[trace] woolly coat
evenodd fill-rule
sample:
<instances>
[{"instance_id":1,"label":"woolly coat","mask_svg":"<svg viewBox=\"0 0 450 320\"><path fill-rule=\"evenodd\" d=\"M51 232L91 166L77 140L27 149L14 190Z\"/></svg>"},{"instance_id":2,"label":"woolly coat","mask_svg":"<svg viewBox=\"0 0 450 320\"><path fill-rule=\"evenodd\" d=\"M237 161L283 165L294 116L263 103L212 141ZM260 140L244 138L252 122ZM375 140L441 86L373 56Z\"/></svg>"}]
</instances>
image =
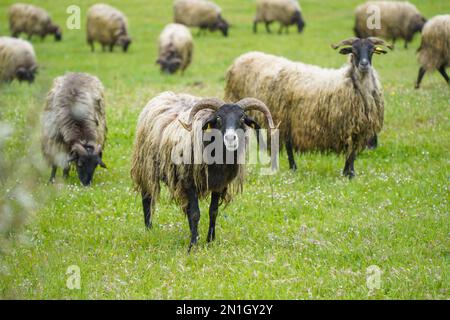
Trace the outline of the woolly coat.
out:
<instances>
[{"instance_id":1,"label":"woolly coat","mask_svg":"<svg viewBox=\"0 0 450 320\"><path fill-rule=\"evenodd\" d=\"M257 0L257 12L255 17L254 22L270 22L277 21L281 23L282 25L287 26L292 23L292 19L296 12L302 12L298 1L294 0Z\"/></svg>"},{"instance_id":2,"label":"woolly coat","mask_svg":"<svg viewBox=\"0 0 450 320\"><path fill-rule=\"evenodd\" d=\"M429 20L425 25L422 34L422 40L421 45L418 51L418 58L419 62L425 70L430 71L438 69L442 66L446 67L450 67L450 15L439 15Z\"/></svg>"},{"instance_id":3,"label":"woolly coat","mask_svg":"<svg viewBox=\"0 0 450 320\"><path fill-rule=\"evenodd\" d=\"M404 39L408 41L412 40L414 34L413 28L418 25L422 24L424 19L422 15L414 5L406 1L369 1L357 7L355 11L355 30L359 38L378 37L388 40L397 39ZM367 23L369 16L373 14L372 12L367 12L369 6L377 6L380 10L381 29L369 29Z\"/></svg>"},{"instance_id":4,"label":"woolly coat","mask_svg":"<svg viewBox=\"0 0 450 320\"><path fill-rule=\"evenodd\" d=\"M225 101L236 101L244 97L254 97L264 102L269 108L276 123L281 121L280 132L280 143L284 143L288 139L292 139L293 148L297 151L314 151L343 153L348 155L352 152L357 153L364 149L369 139L379 132L383 126L384 104L383 94L377 73L373 69L363 80L358 78L358 73L353 70L353 64L349 63L340 69L325 69L315 66L292 62L283 58L256 52L241 55L229 69L226 78Z\"/></svg>"},{"instance_id":5,"label":"woolly coat","mask_svg":"<svg viewBox=\"0 0 450 320\"><path fill-rule=\"evenodd\" d=\"M191 63L193 51L193 41L191 33L188 28L181 24L171 23L165 27L161 34L159 38L159 57L163 58L167 56L172 52L176 53L174 54L182 60L180 68L183 72Z\"/></svg>"},{"instance_id":6,"label":"woolly coat","mask_svg":"<svg viewBox=\"0 0 450 320\"><path fill-rule=\"evenodd\" d=\"M87 16L87 38L88 42L97 41L103 45L109 45L116 44L120 36L128 36L128 21L126 17L122 12L115 8L105 4L95 4L89 10Z\"/></svg>"},{"instance_id":7,"label":"woolly coat","mask_svg":"<svg viewBox=\"0 0 450 320\"><path fill-rule=\"evenodd\" d=\"M9 24L10 30L12 35L23 32L29 35L35 35L44 36L50 32L53 25L50 17L48 13L43 9L32 5L26 4L22 4L18 3L11 6L8 11L9 19Z\"/></svg>"},{"instance_id":8,"label":"woolly coat","mask_svg":"<svg viewBox=\"0 0 450 320\"><path fill-rule=\"evenodd\" d=\"M68 162L72 145L77 142L84 144L99 145L103 148L106 140L107 128L105 114L104 89L103 85L97 77L83 73L67 73L66 75L58 77L54 80L53 86L47 95L46 104L42 118L42 132L41 145L43 154L49 165L65 168L70 167Z\"/></svg>"},{"instance_id":9,"label":"woolly coat","mask_svg":"<svg viewBox=\"0 0 450 320\"><path fill-rule=\"evenodd\" d=\"M176 0L174 4L174 21L177 23L183 24L190 27L206 27L215 24L222 11L220 7L214 3L210 1L204 0Z\"/></svg>"},{"instance_id":10,"label":"woolly coat","mask_svg":"<svg viewBox=\"0 0 450 320\"><path fill-rule=\"evenodd\" d=\"M29 70L37 68L36 57L33 47L29 42L24 40L8 37L0 37L0 81L12 81L16 76L16 71L21 67Z\"/></svg>"},{"instance_id":11,"label":"woolly coat","mask_svg":"<svg viewBox=\"0 0 450 320\"><path fill-rule=\"evenodd\" d=\"M193 185L197 188L198 197L203 198L207 196L209 191L223 192L222 189L215 190L208 178L208 166L203 162L197 165L191 160L192 164L176 164L172 159L172 155L185 156L182 150L190 150L191 154L186 157L195 157L194 152L200 152L198 141L194 136L202 133L202 124L211 116L214 111L207 109L198 112L193 121L193 128L190 133L180 124L179 119L187 123L190 112L194 105L202 99L197 97L185 94L176 94L172 92L165 92L150 100L139 116L136 132L132 162L131 176L137 190L152 197L152 206L154 206L160 194L160 181L164 182L168 187L172 199L186 209L188 202L186 190ZM236 177L228 177L226 182L229 186L221 196L226 203L231 200L231 195L242 190L242 186L244 178L244 165L238 165L238 172Z\"/></svg>"}]
</instances>

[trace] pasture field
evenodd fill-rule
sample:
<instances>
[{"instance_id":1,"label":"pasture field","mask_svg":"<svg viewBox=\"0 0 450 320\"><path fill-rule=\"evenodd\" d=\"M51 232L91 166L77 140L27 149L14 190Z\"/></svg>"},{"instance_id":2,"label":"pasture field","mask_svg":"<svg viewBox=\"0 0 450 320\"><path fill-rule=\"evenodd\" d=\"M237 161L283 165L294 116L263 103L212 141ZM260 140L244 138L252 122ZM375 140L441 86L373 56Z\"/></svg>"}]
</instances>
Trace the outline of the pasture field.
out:
<instances>
[{"instance_id":1,"label":"pasture field","mask_svg":"<svg viewBox=\"0 0 450 320\"><path fill-rule=\"evenodd\" d=\"M427 75L420 90L413 89L418 69L415 54L421 39L417 36L408 51L399 42L395 51L383 56L375 56L373 63L380 75L385 92L385 123L378 150L365 152L355 161L356 178L350 181L341 175L344 159L335 155L305 154L296 156L298 172L289 172L286 154L281 155L281 169L275 176L260 176L255 168L250 167L244 190L228 207L219 210L216 242L206 245L208 200L201 203L200 238L198 247L188 256L189 232L187 219L176 205L171 203L164 188L154 216L154 228L148 232L144 227L140 198L133 190L129 172L136 119L149 99L166 90L205 96L223 97L225 71L236 57L251 50L258 50L325 67L341 67L347 59L330 48L330 44L353 36L353 10L360 0L301 0L306 27L300 36L292 26L289 35L266 34L261 24L257 35L252 34L252 22L255 10L254 0L216 0L232 26L228 39L218 33L195 36L194 62L184 75L163 76L155 63L157 56L157 38L164 25L172 21L172 0L108 0L128 16L133 42L127 55L118 50L114 53L91 52L85 40L85 14L94 1L64 0L60 1L36 0L31 2L48 9L57 23L64 26L62 43L55 43L51 37L33 40L41 69L33 85L15 83L0 87L0 120L14 125L15 133L7 146L7 156L22 154L34 147L40 159L37 121L53 78L69 71L82 71L97 75L105 85L109 134L104 156L108 169L97 169L92 188L82 188L73 172L66 183L59 175L56 185L45 185L51 171L48 167L40 174L41 188L48 195L27 225L0 257L0 297L34 299L365 299L450 299L450 230L449 213L450 91L439 74ZM426 17L450 12L450 2L446 0L413 0ZM65 25L67 7L74 4L81 8L81 30L68 30ZM81 289L68 290L66 270L71 265L79 266L81 274ZM8 35L6 9L14 1L0 0L0 35ZM376 266L381 271L379 289L369 290L367 285L373 275L369 266Z\"/></svg>"}]
</instances>

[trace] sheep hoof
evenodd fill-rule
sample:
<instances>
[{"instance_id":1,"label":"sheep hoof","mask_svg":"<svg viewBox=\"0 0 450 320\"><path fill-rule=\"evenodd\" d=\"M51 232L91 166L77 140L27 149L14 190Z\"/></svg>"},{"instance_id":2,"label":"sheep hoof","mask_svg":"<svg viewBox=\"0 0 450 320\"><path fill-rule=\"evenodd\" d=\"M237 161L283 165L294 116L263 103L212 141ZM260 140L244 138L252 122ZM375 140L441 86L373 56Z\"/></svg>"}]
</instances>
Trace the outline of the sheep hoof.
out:
<instances>
[{"instance_id":1,"label":"sheep hoof","mask_svg":"<svg viewBox=\"0 0 450 320\"><path fill-rule=\"evenodd\" d=\"M352 170L344 170L343 174L344 176L349 178L349 180L353 179L355 176L355 172Z\"/></svg>"}]
</instances>

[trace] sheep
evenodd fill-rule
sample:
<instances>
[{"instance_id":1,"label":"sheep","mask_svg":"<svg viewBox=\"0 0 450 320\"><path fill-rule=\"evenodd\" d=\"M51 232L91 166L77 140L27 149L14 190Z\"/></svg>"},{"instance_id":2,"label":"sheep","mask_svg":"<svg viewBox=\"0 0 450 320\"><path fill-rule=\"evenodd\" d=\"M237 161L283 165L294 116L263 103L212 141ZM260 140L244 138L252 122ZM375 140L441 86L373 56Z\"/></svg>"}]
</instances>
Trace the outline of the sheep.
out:
<instances>
[{"instance_id":1,"label":"sheep","mask_svg":"<svg viewBox=\"0 0 450 320\"><path fill-rule=\"evenodd\" d=\"M354 30L356 37L362 38L373 37L380 37L388 40L392 40L394 45L397 39L405 39L404 47L406 49L416 33L421 31L426 21L426 19L418 10L414 5L406 1L402 2L398 1L369 1L356 8L355 15L355 25ZM368 23L374 13L371 8L379 8L381 28L371 27Z\"/></svg>"},{"instance_id":2,"label":"sheep","mask_svg":"<svg viewBox=\"0 0 450 320\"><path fill-rule=\"evenodd\" d=\"M22 32L28 35L28 40L31 40L33 35L37 35L44 39L49 34L53 34L56 41L62 40L62 32L60 27L52 22L51 18L47 12L43 9L34 5L17 3L11 6L8 11L9 19L9 26L12 37L18 37Z\"/></svg>"},{"instance_id":3,"label":"sheep","mask_svg":"<svg viewBox=\"0 0 450 320\"><path fill-rule=\"evenodd\" d=\"M115 44L121 47L126 53L132 41L128 33L128 24L126 16L122 12L115 8L106 4L95 4L89 10L87 16L87 41L91 48L92 53L94 50L94 42L97 41L102 45L103 52L108 45L110 52L113 52Z\"/></svg>"},{"instance_id":4,"label":"sheep","mask_svg":"<svg viewBox=\"0 0 450 320\"><path fill-rule=\"evenodd\" d=\"M257 34L257 24L261 22L265 22L266 31L271 34L270 25L274 20L280 22L279 34L282 33L284 27L287 34L289 26L294 24L297 25L298 32L301 33L305 27L305 23L302 17L300 5L297 0L257 0L257 12L254 19L253 32Z\"/></svg>"},{"instance_id":5,"label":"sheep","mask_svg":"<svg viewBox=\"0 0 450 320\"><path fill-rule=\"evenodd\" d=\"M193 40L189 29L181 24L171 23L165 27L159 38L159 57L157 61L161 68L161 71L171 73L175 73L179 68L183 74L185 70L189 65L191 63L193 50Z\"/></svg>"},{"instance_id":6,"label":"sheep","mask_svg":"<svg viewBox=\"0 0 450 320\"><path fill-rule=\"evenodd\" d=\"M418 50L418 59L421 66L416 84L416 88L418 89L424 76L427 71L431 71L438 70L448 84L450 84L449 76L447 75L446 70L450 65L450 15L439 15L429 20L425 25L423 30L421 46Z\"/></svg>"},{"instance_id":7,"label":"sheep","mask_svg":"<svg viewBox=\"0 0 450 320\"><path fill-rule=\"evenodd\" d=\"M0 37L0 82L10 82L17 78L19 82L26 81L30 83L34 81L38 66L36 60L36 56L32 45L27 41L9 37Z\"/></svg>"},{"instance_id":8,"label":"sheep","mask_svg":"<svg viewBox=\"0 0 450 320\"><path fill-rule=\"evenodd\" d=\"M220 30L226 38L228 35L229 23L222 17L221 8L216 4L210 1L204 0L176 0L174 4L174 22L183 24L189 27L199 27L199 34L207 29L211 31Z\"/></svg>"},{"instance_id":9,"label":"sheep","mask_svg":"<svg viewBox=\"0 0 450 320\"><path fill-rule=\"evenodd\" d=\"M248 97L233 104L227 104L216 98L204 99L186 94L176 94L172 92L164 92L148 102L138 118L132 161L131 175L136 191L141 192L145 226L151 228L151 212L154 208L160 194L160 180L167 184L172 199L176 201L187 215L191 233L189 251L197 243L198 235L197 229L200 216L198 200L206 197L211 192L210 221L207 242L215 240L215 224L220 202L229 203L232 195L242 190L245 165L236 161L243 153L243 137L236 132L261 128L258 124L246 114L249 110L261 111L267 118L270 128L274 128L272 117L267 107L262 102ZM213 130L217 131L220 135L219 145L215 152L223 152L219 160L207 162L202 156L200 161L190 161L199 154L197 137ZM175 161L177 154L187 161ZM204 147L206 148L212 144L205 142Z\"/></svg>"},{"instance_id":10,"label":"sheep","mask_svg":"<svg viewBox=\"0 0 450 320\"><path fill-rule=\"evenodd\" d=\"M349 63L339 69L326 69L316 66L292 62L287 59L257 52L248 53L238 57L229 69L226 76L225 101L235 101L247 96L257 98L269 106L275 120L284 123L280 130L280 138L285 145L288 156L290 168L295 171L297 167L294 158L293 151L314 151L343 153L347 156L343 175L354 178L354 161L359 152L363 150L370 140L376 141L376 136L382 128L384 113L384 100L382 90L377 73L371 66L373 53L382 54L388 53L381 46L393 48L382 40L375 38L361 39L352 37L332 47L336 49L343 46L339 53L350 56Z\"/></svg>"},{"instance_id":11,"label":"sheep","mask_svg":"<svg viewBox=\"0 0 450 320\"><path fill-rule=\"evenodd\" d=\"M54 183L58 166L63 168L63 176L67 179L72 163L76 168L79 180L85 186L89 186L92 182L94 173L98 165L106 169L102 158L107 132L107 128L105 114L104 87L97 77L84 73L68 73L55 79L52 87L47 96L46 103L42 118L42 127L41 146L44 157L52 169L49 183Z\"/></svg>"}]
</instances>

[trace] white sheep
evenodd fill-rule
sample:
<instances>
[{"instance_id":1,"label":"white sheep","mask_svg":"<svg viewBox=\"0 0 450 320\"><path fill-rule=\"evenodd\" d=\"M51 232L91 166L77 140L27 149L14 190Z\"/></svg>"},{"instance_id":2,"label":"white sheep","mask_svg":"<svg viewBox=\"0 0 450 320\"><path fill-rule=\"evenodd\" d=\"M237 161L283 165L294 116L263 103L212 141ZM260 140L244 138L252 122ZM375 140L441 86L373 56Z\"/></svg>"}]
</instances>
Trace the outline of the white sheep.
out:
<instances>
[{"instance_id":1,"label":"white sheep","mask_svg":"<svg viewBox=\"0 0 450 320\"><path fill-rule=\"evenodd\" d=\"M303 19L300 6L297 0L257 0L257 12L254 21L253 30L255 34L257 31L257 24L261 22L265 22L266 31L270 34L270 24L275 21L279 21L280 25L279 33L282 33L283 28L288 32L289 26L295 24L299 33L301 33L305 27L305 23Z\"/></svg>"},{"instance_id":2,"label":"white sheep","mask_svg":"<svg viewBox=\"0 0 450 320\"><path fill-rule=\"evenodd\" d=\"M0 82L10 82L17 78L20 81L27 81L31 84L34 80L38 67L36 60L36 56L32 45L27 41L9 37L0 37Z\"/></svg>"}]
</instances>

